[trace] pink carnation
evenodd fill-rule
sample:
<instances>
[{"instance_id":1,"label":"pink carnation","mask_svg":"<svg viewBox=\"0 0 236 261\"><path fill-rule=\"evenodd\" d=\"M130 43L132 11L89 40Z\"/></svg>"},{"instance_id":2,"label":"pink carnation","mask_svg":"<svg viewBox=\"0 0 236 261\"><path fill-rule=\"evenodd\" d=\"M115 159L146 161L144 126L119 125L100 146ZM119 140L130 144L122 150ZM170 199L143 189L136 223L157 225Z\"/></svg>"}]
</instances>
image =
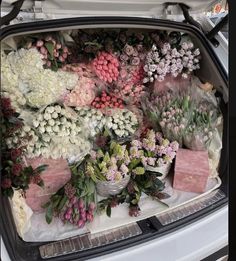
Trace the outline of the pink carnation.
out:
<instances>
[{"instance_id":1,"label":"pink carnation","mask_svg":"<svg viewBox=\"0 0 236 261\"><path fill-rule=\"evenodd\" d=\"M95 72L98 77L103 81L111 83L112 81L116 81L119 75L119 62L117 58L113 55L105 52L100 52L97 57L93 60L92 64Z\"/></svg>"}]
</instances>

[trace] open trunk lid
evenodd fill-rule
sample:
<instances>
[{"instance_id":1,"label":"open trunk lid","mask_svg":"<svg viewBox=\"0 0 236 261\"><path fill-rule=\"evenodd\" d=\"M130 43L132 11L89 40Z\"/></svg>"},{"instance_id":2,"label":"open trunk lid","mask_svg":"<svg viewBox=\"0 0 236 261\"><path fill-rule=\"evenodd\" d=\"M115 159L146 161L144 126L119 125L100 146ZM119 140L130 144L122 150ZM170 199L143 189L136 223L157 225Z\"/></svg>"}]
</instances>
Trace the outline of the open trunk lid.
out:
<instances>
[{"instance_id":1,"label":"open trunk lid","mask_svg":"<svg viewBox=\"0 0 236 261\"><path fill-rule=\"evenodd\" d=\"M201 15L205 12L207 12L217 0L197 1L193 0L187 1L177 1L169 0L171 1L149 0L148 1L142 0L131 0L127 1L111 0L94 0L90 1L78 0L63 1L59 0L46 1L42 0L17 0L19 1L11 0L4 0L2 3L2 14L7 13L16 5L20 10L21 14L20 22L38 19L50 19L74 17L85 16L122 16L141 17L164 18L171 15L182 15L181 5L186 6L192 14Z\"/></svg>"}]
</instances>

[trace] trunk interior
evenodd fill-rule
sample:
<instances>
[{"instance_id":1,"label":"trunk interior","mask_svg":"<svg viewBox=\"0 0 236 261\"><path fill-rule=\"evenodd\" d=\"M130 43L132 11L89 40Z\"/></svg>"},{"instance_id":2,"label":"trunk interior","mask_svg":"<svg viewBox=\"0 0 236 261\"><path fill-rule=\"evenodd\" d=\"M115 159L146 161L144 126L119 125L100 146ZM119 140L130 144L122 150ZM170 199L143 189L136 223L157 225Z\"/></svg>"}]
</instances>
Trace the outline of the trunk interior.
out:
<instances>
[{"instance_id":1,"label":"trunk interior","mask_svg":"<svg viewBox=\"0 0 236 261\"><path fill-rule=\"evenodd\" d=\"M223 124L222 145L220 161L218 172L221 181L207 193L201 194L197 197L187 198L177 203L163 212L157 211L150 211L145 217L145 210L143 215L133 221L130 219L125 219L113 226L105 219L94 225L92 232L79 235L69 233L69 237L65 235L59 240L47 240L41 235L38 237L44 240L24 240L18 235L12 212L11 205L7 197L1 197L2 210L0 215L3 234L2 236L12 260L27 260L31 261L36 260L50 259L55 260L74 260L76 259L85 260L133 246L152 239L163 236L203 217L227 204L228 186L228 166L227 143L228 136L227 109L228 95L227 76L204 35L197 29L192 26L181 23L153 19L137 18L101 17L95 18L83 18L63 19L51 21L47 21L15 25L4 28L2 32L2 43L10 43L12 39L20 39L24 36L33 34L73 30L71 31L94 29L131 29L139 32L143 32L159 30L182 32L190 35L192 41L200 50L202 59L200 61L200 69L193 73L203 82L208 82L212 84L216 90L215 96L220 99L220 109L223 116ZM40 232L40 226L36 229ZM115 217L119 219L119 215ZM35 226L39 225L35 222Z\"/></svg>"}]
</instances>

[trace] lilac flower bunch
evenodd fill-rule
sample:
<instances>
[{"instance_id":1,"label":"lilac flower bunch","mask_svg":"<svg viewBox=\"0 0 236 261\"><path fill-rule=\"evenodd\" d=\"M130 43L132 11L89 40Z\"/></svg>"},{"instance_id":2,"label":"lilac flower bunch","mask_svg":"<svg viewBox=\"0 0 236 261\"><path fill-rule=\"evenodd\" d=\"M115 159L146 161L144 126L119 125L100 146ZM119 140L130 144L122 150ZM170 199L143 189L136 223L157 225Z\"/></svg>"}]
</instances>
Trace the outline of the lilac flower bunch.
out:
<instances>
[{"instance_id":1,"label":"lilac flower bunch","mask_svg":"<svg viewBox=\"0 0 236 261\"><path fill-rule=\"evenodd\" d=\"M177 77L180 73L183 78L187 78L190 73L195 70L200 68L199 61L200 57L200 53L199 49L194 49L193 42L183 42L179 48L172 48L170 44L166 42L160 49L154 44L152 47L151 51L148 52L146 56L146 61L144 67L144 71L146 72L146 76L143 80L143 83L154 82L155 80L162 81L164 80L166 75L170 73L173 77Z\"/></svg>"},{"instance_id":2,"label":"lilac flower bunch","mask_svg":"<svg viewBox=\"0 0 236 261\"><path fill-rule=\"evenodd\" d=\"M171 142L167 139L163 138L162 134L159 132L154 133L154 130L148 130L145 136L140 140L133 140L131 143L130 151L130 155L131 159L134 158L140 158L143 165L146 167L147 165L152 166L159 167L172 162L176 155L177 149L178 151L179 146L178 142L175 141Z\"/></svg>"}]
</instances>

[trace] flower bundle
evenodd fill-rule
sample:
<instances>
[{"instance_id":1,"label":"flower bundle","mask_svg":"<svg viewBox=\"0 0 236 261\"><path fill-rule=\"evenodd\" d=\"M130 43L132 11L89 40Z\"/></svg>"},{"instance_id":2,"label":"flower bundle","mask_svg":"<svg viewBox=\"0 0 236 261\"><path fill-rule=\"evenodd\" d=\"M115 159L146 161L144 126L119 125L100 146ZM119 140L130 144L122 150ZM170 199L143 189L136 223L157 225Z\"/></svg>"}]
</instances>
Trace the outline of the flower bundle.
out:
<instances>
[{"instance_id":1,"label":"flower bundle","mask_svg":"<svg viewBox=\"0 0 236 261\"><path fill-rule=\"evenodd\" d=\"M142 83L142 81L144 76L144 72L142 66L127 66L123 68L122 68L120 72L120 76L117 81L115 85L114 93L128 104L135 104L139 102L141 97L145 94L145 87Z\"/></svg>"},{"instance_id":2,"label":"flower bundle","mask_svg":"<svg viewBox=\"0 0 236 261\"><path fill-rule=\"evenodd\" d=\"M75 109L79 117L85 126L87 126L91 136L93 137L98 133L103 130L104 127L106 123L106 116L99 110L93 109L95 108L85 107L76 107Z\"/></svg>"},{"instance_id":3,"label":"flower bundle","mask_svg":"<svg viewBox=\"0 0 236 261\"><path fill-rule=\"evenodd\" d=\"M87 153L90 148L90 144L85 137L82 136L82 132L81 123L77 118L76 114L72 109L72 112L63 108L60 105L48 106L43 112L39 113L32 123L32 127L25 125L23 129L16 133L16 137L7 140L9 146L14 146L14 144L23 138L28 136L32 137L28 143L21 143L25 145L26 156L30 158L35 157L42 156L46 158L52 157L54 159L61 158L69 158L74 156L78 157Z\"/></svg>"},{"instance_id":4,"label":"flower bundle","mask_svg":"<svg viewBox=\"0 0 236 261\"><path fill-rule=\"evenodd\" d=\"M130 45L127 43L126 43L119 57L122 66L128 66L126 65L137 66L139 65L144 61L145 57L145 52L144 48L142 44L139 44L135 46Z\"/></svg>"},{"instance_id":5,"label":"flower bundle","mask_svg":"<svg viewBox=\"0 0 236 261\"><path fill-rule=\"evenodd\" d=\"M209 105L205 104L200 104L200 106L196 107L193 111L192 116L189 122L183 137L184 145L188 148L194 150L204 150L208 148L216 130L217 126L220 125L221 121L221 116L218 111L219 110L213 109L209 109Z\"/></svg>"},{"instance_id":6,"label":"flower bundle","mask_svg":"<svg viewBox=\"0 0 236 261\"><path fill-rule=\"evenodd\" d=\"M138 126L138 121L136 115L130 111L126 109L118 109L113 111L112 115L106 117L106 124L107 128L114 132L117 137L122 138L127 137L134 134Z\"/></svg>"},{"instance_id":7,"label":"flower bundle","mask_svg":"<svg viewBox=\"0 0 236 261\"><path fill-rule=\"evenodd\" d=\"M177 77L180 73L183 78L187 78L190 73L195 70L200 68L199 63L199 57L200 53L199 49L193 49L194 47L192 42L183 42L180 46L176 48L172 48L169 43L164 43L163 47L159 48L154 44L151 50L146 57L146 61L144 67L144 71L146 72L146 76L143 80L144 83L150 82L154 82L156 80L163 81L166 75L170 73L173 77Z\"/></svg>"},{"instance_id":8,"label":"flower bundle","mask_svg":"<svg viewBox=\"0 0 236 261\"><path fill-rule=\"evenodd\" d=\"M1 185L4 194L8 196L13 196L13 189L27 189L30 182L32 182L40 186L43 186L43 182L39 174L46 169L47 165L42 165L34 169L30 166L26 167L25 168L23 160L24 152L24 148L18 139L16 140L15 133L24 128L24 124L18 117L18 115L11 106L11 101L7 98L1 98L1 105L2 115L1 119L2 137L2 171L1 175L2 180ZM17 141L14 147L9 148L8 144L10 139L13 139ZM29 139L25 139L26 144L31 137L26 137Z\"/></svg>"},{"instance_id":9,"label":"flower bundle","mask_svg":"<svg viewBox=\"0 0 236 261\"><path fill-rule=\"evenodd\" d=\"M43 63L41 59L41 54L37 50L33 49L25 50L27 49L22 49L10 53L4 58L4 62L5 66L2 67L2 71L3 85L2 87L5 92L12 94L16 93L18 97L20 92L26 100L26 102L29 106L39 108L46 105L54 103L60 100L63 96L68 88L70 90L76 86L78 78L77 74L62 71L54 72L50 70L43 68ZM20 108L22 103L25 104L25 101L19 101L19 106ZM14 76L12 79L12 74Z\"/></svg>"},{"instance_id":10,"label":"flower bundle","mask_svg":"<svg viewBox=\"0 0 236 261\"><path fill-rule=\"evenodd\" d=\"M57 217L64 223L69 223L81 228L88 222L92 222L95 214L96 207L96 203L95 187L94 183L90 177L86 176L83 167L83 163L79 164L79 167L77 163L71 166L72 177L70 181L65 186L58 190L55 194L51 196L50 201L45 204L43 208L46 208L46 213L45 217L48 224L52 222L53 216Z\"/></svg>"},{"instance_id":11,"label":"flower bundle","mask_svg":"<svg viewBox=\"0 0 236 261\"><path fill-rule=\"evenodd\" d=\"M133 134L136 130L138 126L138 120L135 114L129 110L125 109L117 109L106 112L106 115L99 110L87 107L82 108L78 107L74 110L76 110L83 123L87 126L90 133L93 137L99 132L105 129L107 129L116 136L112 138L124 138L128 137Z\"/></svg>"},{"instance_id":12,"label":"flower bundle","mask_svg":"<svg viewBox=\"0 0 236 261\"><path fill-rule=\"evenodd\" d=\"M96 86L94 81L90 78L85 77L81 77L78 81L77 85L76 85L72 91L67 94L66 95L64 99L64 104L68 106L85 106L90 105L95 98L96 94Z\"/></svg>"},{"instance_id":13,"label":"flower bundle","mask_svg":"<svg viewBox=\"0 0 236 261\"><path fill-rule=\"evenodd\" d=\"M98 109L113 108L118 108L123 109L124 107L123 101L119 98L112 94L108 94L106 91L102 91L102 93L95 98L92 102L91 104L94 108Z\"/></svg>"},{"instance_id":14,"label":"flower bundle","mask_svg":"<svg viewBox=\"0 0 236 261\"><path fill-rule=\"evenodd\" d=\"M141 197L141 194L144 193L153 198L158 200L170 197L167 193L162 192L165 187L164 183L156 177L157 175L151 172L147 171L141 175L132 176L127 186L117 195L113 196L109 196L109 197L98 202L98 210L101 214L101 212L106 211L107 216L111 217L111 209L122 203L129 203L129 215L137 217L140 213L141 210L139 206L139 202Z\"/></svg>"},{"instance_id":15,"label":"flower bundle","mask_svg":"<svg viewBox=\"0 0 236 261\"><path fill-rule=\"evenodd\" d=\"M134 162L131 162L128 151L126 145L122 145L116 142L112 141L107 149L99 149L87 163L87 174L96 182L97 180L106 181L119 181L123 179L128 175L131 175L131 173L138 175L142 175L144 172L144 168L135 166Z\"/></svg>"},{"instance_id":16,"label":"flower bundle","mask_svg":"<svg viewBox=\"0 0 236 261\"><path fill-rule=\"evenodd\" d=\"M70 53L68 49L62 42L55 39L50 35L46 37L41 39L36 39L36 40L31 42L31 41L27 43L27 48L35 48L43 55L42 60L45 68L49 68L55 71L57 71L59 67L60 68L65 64Z\"/></svg>"},{"instance_id":17,"label":"flower bundle","mask_svg":"<svg viewBox=\"0 0 236 261\"><path fill-rule=\"evenodd\" d=\"M119 62L117 58L113 55L109 53L105 52L100 52L102 53L98 53L98 54L94 60L92 62L96 75L102 80L106 82L112 83L112 82L117 80L119 73Z\"/></svg>"},{"instance_id":18,"label":"flower bundle","mask_svg":"<svg viewBox=\"0 0 236 261\"><path fill-rule=\"evenodd\" d=\"M163 110L160 116L160 121L159 123L161 127L161 129L165 137L172 141L175 140L179 143L182 148L183 141L183 137L192 113L194 104L190 96L188 95L183 95L181 98L181 96L175 99L170 105L170 106Z\"/></svg>"},{"instance_id":19,"label":"flower bundle","mask_svg":"<svg viewBox=\"0 0 236 261\"><path fill-rule=\"evenodd\" d=\"M140 159L142 163L145 167L147 166L160 167L167 164L172 162L176 155L179 146L177 141L170 142L168 139L164 139L161 133L159 132L156 133L152 130L148 130L146 134L143 136L141 140L132 140L131 143L130 152L130 156L131 158Z\"/></svg>"}]
</instances>

